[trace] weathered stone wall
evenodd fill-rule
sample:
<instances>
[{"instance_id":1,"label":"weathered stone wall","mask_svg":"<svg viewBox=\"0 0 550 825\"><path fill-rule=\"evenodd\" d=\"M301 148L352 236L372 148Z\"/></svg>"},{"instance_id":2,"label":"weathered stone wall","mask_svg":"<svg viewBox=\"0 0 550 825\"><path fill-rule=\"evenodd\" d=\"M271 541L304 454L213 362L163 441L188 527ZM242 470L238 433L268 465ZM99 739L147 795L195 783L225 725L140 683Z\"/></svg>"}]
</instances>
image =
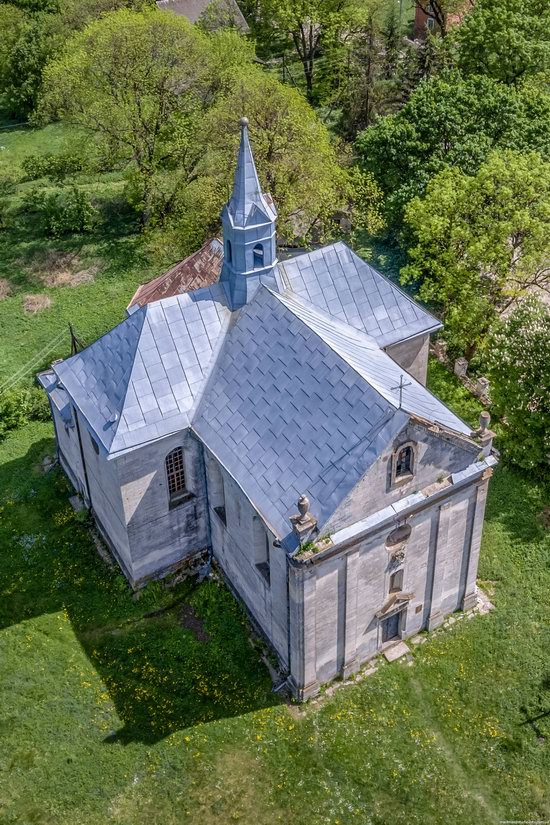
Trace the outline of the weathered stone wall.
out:
<instances>
[{"instance_id":1,"label":"weathered stone wall","mask_svg":"<svg viewBox=\"0 0 550 825\"><path fill-rule=\"evenodd\" d=\"M406 370L411 375L424 385L426 385L430 335L426 333L405 341L386 347L385 350L390 357Z\"/></svg>"},{"instance_id":2,"label":"weathered stone wall","mask_svg":"<svg viewBox=\"0 0 550 825\"><path fill-rule=\"evenodd\" d=\"M99 523L100 528L122 565L125 573L131 573L132 568L130 551L127 531L123 513L120 485L115 462L108 460L101 448L98 455L94 449L91 435L86 422L80 413L76 411L87 477L90 503L94 514Z\"/></svg>"},{"instance_id":3,"label":"weathered stone wall","mask_svg":"<svg viewBox=\"0 0 550 825\"><path fill-rule=\"evenodd\" d=\"M123 520L127 527L131 561L131 573L134 581L157 574L209 545L206 503L206 490L201 443L188 431L169 436L124 454L109 463L116 463L121 491ZM186 488L192 495L188 500L171 507L164 458L177 446L183 447Z\"/></svg>"},{"instance_id":4,"label":"weathered stone wall","mask_svg":"<svg viewBox=\"0 0 550 825\"><path fill-rule=\"evenodd\" d=\"M51 412L55 430L59 457L62 468L65 472L77 492L86 497L86 492L84 476L76 427L66 427L56 406L55 406L49 398Z\"/></svg>"},{"instance_id":5,"label":"weathered stone wall","mask_svg":"<svg viewBox=\"0 0 550 825\"><path fill-rule=\"evenodd\" d=\"M354 523L381 509L438 481L441 477L463 469L475 460L480 448L443 433L435 434L419 424L409 423L397 437L388 446L365 475L342 502L325 525L319 525L323 534L329 534ZM416 446L415 467L413 477L405 483L392 484L392 456L399 445L411 442Z\"/></svg>"},{"instance_id":6,"label":"weathered stone wall","mask_svg":"<svg viewBox=\"0 0 550 825\"><path fill-rule=\"evenodd\" d=\"M413 529L405 546L405 557L401 565L392 565L390 551L385 544L391 526L376 530L333 557L313 564L293 563L290 571L291 659L291 676L297 694L301 699L314 694L320 684L340 675L348 675L382 648L382 620L375 615L389 601L390 574L402 568L404 572L402 592L412 595L400 615L400 637L407 638L423 629L437 627L445 615L463 606L472 606L486 496L487 479L456 489L450 488L447 496L413 513L408 522Z\"/></svg>"},{"instance_id":7,"label":"weathered stone wall","mask_svg":"<svg viewBox=\"0 0 550 825\"><path fill-rule=\"evenodd\" d=\"M274 535L259 518L255 510L240 488L219 464L214 456L205 450L206 471L209 494L212 550L214 555L238 596L242 599L255 620L275 649L286 667L288 660L288 635L286 555L282 548L273 547ZM266 576L266 568L259 567L266 557L265 537L269 543L269 581ZM225 505L225 509L226 525L216 508ZM223 484L223 493L220 489L220 477Z\"/></svg>"}]
</instances>

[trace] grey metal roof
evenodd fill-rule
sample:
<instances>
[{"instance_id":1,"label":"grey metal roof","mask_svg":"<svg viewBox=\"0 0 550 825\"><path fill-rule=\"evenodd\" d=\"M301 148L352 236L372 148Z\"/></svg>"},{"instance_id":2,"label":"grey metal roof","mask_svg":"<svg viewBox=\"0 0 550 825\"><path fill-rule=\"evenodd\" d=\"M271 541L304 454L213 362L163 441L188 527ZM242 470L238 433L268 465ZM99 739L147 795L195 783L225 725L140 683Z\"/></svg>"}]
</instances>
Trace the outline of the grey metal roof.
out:
<instances>
[{"instance_id":1,"label":"grey metal roof","mask_svg":"<svg viewBox=\"0 0 550 825\"><path fill-rule=\"evenodd\" d=\"M192 427L241 487L267 522L281 536L288 534L288 519L299 496L306 491L321 526L413 414L468 435L471 429L406 372L362 332L352 330L289 293L281 295L261 286L249 304L242 310L223 345L212 380L198 407ZM406 384L400 409L398 387L402 375Z\"/></svg>"},{"instance_id":2,"label":"grey metal roof","mask_svg":"<svg viewBox=\"0 0 550 825\"><path fill-rule=\"evenodd\" d=\"M415 302L394 284L358 256L344 242L339 242L279 263L278 270L284 286L339 320L367 333L382 348L422 333L434 331L442 326L439 321Z\"/></svg>"},{"instance_id":3,"label":"grey metal roof","mask_svg":"<svg viewBox=\"0 0 550 825\"><path fill-rule=\"evenodd\" d=\"M230 217L234 225L242 227L263 224L267 220L272 221L278 216L272 200L262 193L252 152L249 141L247 121L244 117L241 121L241 137L231 198L224 209Z\"/></svg>"},{"instance_id":4,"label":"grey metal roof","mask_svg":"<svg viewBox=\"0 0 550 825\"><path fill-rule=\"evenodd\" d=\"M211 287L164 299L141 308L85 350L53 367L62 385L74 400L107 452L114 453L189 427L193 407L202 391L215 359L215 354L231 315L228 308L223 288L218 284Z\"/></svg>"},{"instance_id":5,"label":"grey metal roof","mask_svg":"<svg viewBox=\"0 0 550 825\"><path fill-rule=\"evenodd\" d=\"M216 370L196 413L193 429L231 474L271 527L282 537L289 531L288 519L300 494L306 490L320 524L324 522L408 420L408 415L391 404L356 371L277 295L261 286L251 302L242 309L221 350Z\"/></svg>"},{"instance_id":6,"label":"grey metal roof","mask_svg":"<svg viewBox=\"0 0 550 825\"><path fill-rule=\"evenodd\" d=\"M226 0L216 3L211 0L157 0L156 5L160 10L173 12L177 16L181 16L185 17L193 23L198 22L211 5L213 10L220 17L220 21L225 18L231 20L236 28L244 32L249 32L249 27L236 1L237 0Z\"/></svg>"},{"instance_id":7,"label":"grey metal roof","mask_svg":"<svg viewBox=\"0 0 550 825\"><path fill-rule=\"evenodd\" d=\"M318 335L373 387L387 401L395 407L401 406L406 411L418 417L440 424L446 428L469 436L472 428L463 421L425 387L410 375L371 339L363 333L353 329L306 303L290 293L276 296L283 303L313 331ZM400 392L401 377L403 377L403 386Z\"/></svg>"}]
</instances>

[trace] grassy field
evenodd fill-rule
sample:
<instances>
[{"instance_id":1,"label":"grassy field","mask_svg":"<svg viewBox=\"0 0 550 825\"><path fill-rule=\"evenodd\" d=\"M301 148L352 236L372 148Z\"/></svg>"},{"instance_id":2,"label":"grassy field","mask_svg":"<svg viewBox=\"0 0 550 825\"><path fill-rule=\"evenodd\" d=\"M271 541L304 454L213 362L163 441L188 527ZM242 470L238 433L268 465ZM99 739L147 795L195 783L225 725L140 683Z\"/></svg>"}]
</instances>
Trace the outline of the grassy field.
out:
<instances>
[{"instance_id":1,"label":"grassy field","mask_svg":"<svg viewBox=\"0 0 550 825\"><path fill-rule=\"evenodd\" d=\"M302 711L277 699L256 649L250 643L246 620L224 588L215 583L186 583L171 590L153 584L135 601L118 573L101 562L85 527L78 521L67 503L68 488L59 472L42 473L41 458L54 450L50 425L36 423L14 433L0 445L0 823L74 825L241 822L259 825L282 822L312 825L411 823L495 823L504 819L550 819L550 604L550 539L541 519L549 490L501 467L491 485L480 573L494 592L495 612L463 622L415 649L413 667L396 663ZM464 407L460 388L436 367L436 383L467 417L476 411Z\"/></svg>"},{"instance_id":2,"label":"grassy field","mask_svg":"<svg viewBox=\"0 0 550 825\"><path fill-rule=\"evenodd\" d=\"M73 324L80 337L90 343L125 317L124 310L137 285L163 272L174 261L157 256L154 265L143 251L143 240L137 231L136 217L127 208L122 197L124 182L122 174L78 175L70 179L102 205L102 217L93 233L69 235L59 238L45 238L31 216L27 219L15 213L25 193L37 187L46 188L56 186L47 180L26 181L21 165L25 156L67 152L84 138L60 126L49 126L42 129L11 129L0 133L0 177L10 175L17 183L0 204L0 250L0 296L2 281L11 293L0 302L0 385L29 365L23 376L27 381L36 372L56 358L68 356L70 350L69 323ZM51 301L51 307L32 315L24 309L26 295L46 295ZM51 286L50 276L65 272L75 277L77 285Z\"/></svg>"}]
</instances>

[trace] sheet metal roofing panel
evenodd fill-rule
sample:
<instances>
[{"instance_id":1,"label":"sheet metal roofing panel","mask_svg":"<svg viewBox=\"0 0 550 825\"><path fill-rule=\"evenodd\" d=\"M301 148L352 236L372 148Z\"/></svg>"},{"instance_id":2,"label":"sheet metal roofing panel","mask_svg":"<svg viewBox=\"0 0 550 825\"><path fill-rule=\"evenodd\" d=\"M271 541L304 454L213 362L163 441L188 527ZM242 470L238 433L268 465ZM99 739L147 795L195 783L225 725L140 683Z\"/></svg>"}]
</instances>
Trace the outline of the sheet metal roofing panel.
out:
<instances>
[{"instance_id":1,"label":"sheet metal roofing panel","mask_svg":"<svg viewBox=\"0 0 550 825\"><path fill-rule=\"evenodd\" d=\"M341 323L290 293L285 293L276 297L332 348L378 392L384 399L395 407L400 407L400 383L403 378L402 401L401 406L405 411L433 422L460 433L470 435L472 429L456 415L424 386L411 376L373 341L368 336Z\"/></svg>"},{"instance_id":2,"label":"sheet metal roofing panel","mask_svg":"<svg viewBox=\"0 0 550 825\"><path fill-rule=\"evenodd\" d=\"M304 492L310 497L312 510L322 526L342 500L408 420L406 413L397 410L313 330L274 294L261 286L252 301L243 308L224 342L211 382L199 405L193 424L194 430L238 483L269 525L282 537L290 531L288 518L295 511L297 498Z\"/></svg>"},{"instance_id":3,"label":"sheet metal roofing panel","mask_svg":"<svg viewBox=\"0 0 550 825\"><path fill-rule=\"evenodd\" d=\"M207 288L168 298L143 307L89 347L54 367L55 372L108 453L114 453L183 429L189 425L189 414L202 391L230 317L223 288L217 285Z\"/></svg>"},{"instance_id":4,"label":"sheet metal roofing panel","mask_svg":"<svg viewBox=\"0 0 550 825\"><path fill-rule=\"evenodd\" d=\"M279 264L279 271L287 288L339 320L367 333L381 348L425 332L434 331L442 326L439 321L415 302L394 284L359 257L344 242L340 242L287 260Z\"/></svg>"},{"instance_id":5,"label":"sheet metal roofing panel","mask_svg":"<svg viewBox=\"0 0 550 825\"><path fill-rule=\"evenodd\" d=\"M236 226L252 226L273 220L278 216L272 199L262 193L248 135L248 122L244 117L241 121L241 135L233 188L231 197L226 207L224 207Z\"/></svg>"}]
</instances>

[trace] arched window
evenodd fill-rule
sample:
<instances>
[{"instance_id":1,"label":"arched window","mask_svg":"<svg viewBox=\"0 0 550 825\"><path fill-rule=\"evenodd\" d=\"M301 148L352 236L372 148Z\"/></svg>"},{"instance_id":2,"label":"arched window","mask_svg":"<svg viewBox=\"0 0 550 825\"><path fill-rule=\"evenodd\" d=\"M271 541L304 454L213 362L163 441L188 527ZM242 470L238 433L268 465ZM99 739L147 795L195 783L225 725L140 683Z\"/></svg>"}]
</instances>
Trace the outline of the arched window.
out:
<instances>
[{"instance_id":1,"label":"arched window","mask_svg":"<svg viewBox=\"0 0 550 825\"><path fill-rule=\"evenodd\" d=\"M170 505L179 503L186 494L183 452L182 447L177 447L166 456L165 463L167 476Z\"/></svg>"},{"instance_id":2,"label":"arched window","mask_svg":"<svg viewBox=\"0 0 550 825\"><path fill-rule=\"evenodd\" d=\"M227 239L226 244L226 258L228 263L232 263L232 250L231 241Z\"/></svg>"},{"instance_id":3,"label":"arched window","mask_svg":"<svg viewBox=\"0 0 550 825\"><path fill-rule=\"evenodd\" d=\"M406 446L398 450L396 461L396 478L398 478L412 474L413 470L413 462L414 456L412 446Z\"/></svg>"},{"instance_id":4,"label":"arched window","mask_svg":"<svg viewBox=\"0 0 550 825\"><path fill-rule=\"evenodd\" d=\"M253 250L253 264L254 268L262 268L264 265L264 250L262 244L257 244Z\"/></svg>"},{"instance_id":5,"label":"arched window","mask_svg":"<svg viewBox=\"0 0 550 825\"><path fill-rule=\"evenodd\" d=\"M412 441L407 443L402 443L396 447L393 453L391 461L391 485L402 485L408 483L413 477L416 471L417 453L417 445Z\"/></svg>"}]
</instances>

